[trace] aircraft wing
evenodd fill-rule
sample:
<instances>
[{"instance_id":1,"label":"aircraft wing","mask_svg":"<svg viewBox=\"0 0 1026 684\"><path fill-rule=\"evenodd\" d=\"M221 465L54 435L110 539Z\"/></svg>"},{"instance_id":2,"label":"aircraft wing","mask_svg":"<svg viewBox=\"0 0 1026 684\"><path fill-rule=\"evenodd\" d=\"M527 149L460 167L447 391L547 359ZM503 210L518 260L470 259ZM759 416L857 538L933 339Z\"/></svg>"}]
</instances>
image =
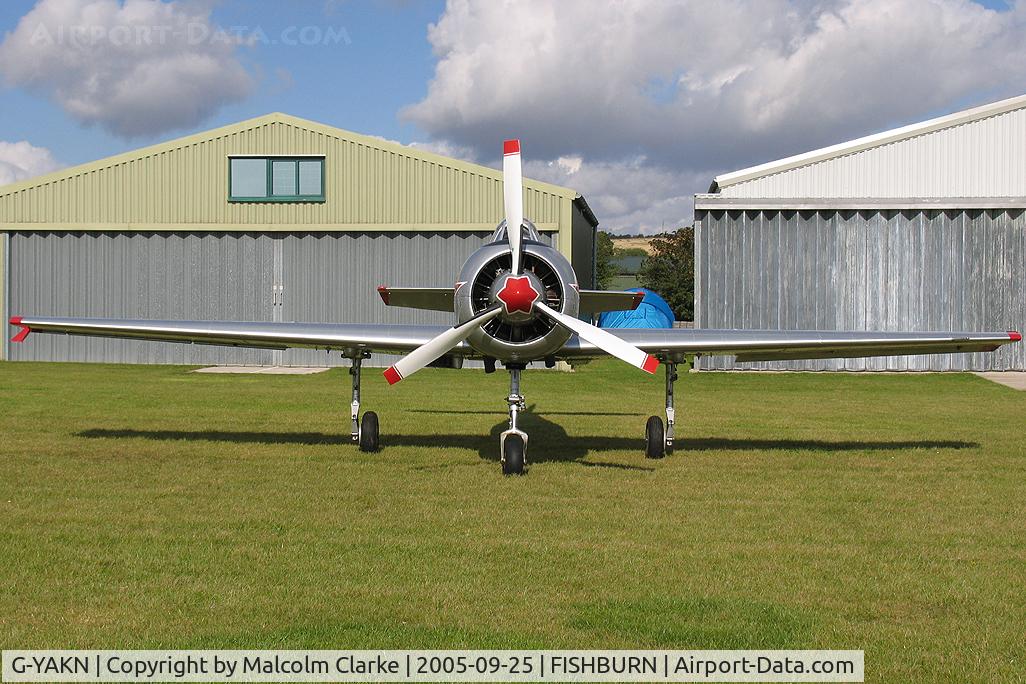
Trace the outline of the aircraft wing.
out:
<instances>
[{"instance_id":1,"label":"aircraft wing","mask_svg":"<svg viewBox=\"0 0 1026 684\"><path fill-rule=\"evenodd\" d=\"M326 350L406 353L421 346L450 328L443 325L329 324L269 322L175 321L80 318L15 317L10 322L21 329L12 341L21 342L32 332L79 335L88 336L274 349L283 349L295 347Z\"/></svg>"},{"instance_id":2,"label":"aircraft wing","mask_svg":"<svg viewBox=\"0 0 1026 684\"><path fill-rule=\"evenodd\" d=\"M606 329L610 333L662 360L689 355L732 355L739 361L794 360L944 353L992 351L1003 345L1022 340L1018 332L857 332L688 329ZM570 359L602 356L603 352L587 341L573 336L557 356Z\"/></svg>"},{"instance_id":3,"label":"aircraft wing","mask_svg":"<svg viewBox=\"0 0 1026 684\"><path fill-rule=\"evenodd\" d=\"M665 360L686 355L733 355L739 361L788 360L988 351L1022 339L1018 332L856 332L675 329L607 329L610 333L652 355ZM79 318L15 317L10 322L21 329L12 340L20 343L32 332L274 349L305 348L327 350L405 353L419 348L450 328L437 325L337 324L265 322L179 321ZM574 335L556 356L568 359L601 357L606 352ZM477 355L464 341L453 349L468 356Z\"/></svg>"}]
</instances>

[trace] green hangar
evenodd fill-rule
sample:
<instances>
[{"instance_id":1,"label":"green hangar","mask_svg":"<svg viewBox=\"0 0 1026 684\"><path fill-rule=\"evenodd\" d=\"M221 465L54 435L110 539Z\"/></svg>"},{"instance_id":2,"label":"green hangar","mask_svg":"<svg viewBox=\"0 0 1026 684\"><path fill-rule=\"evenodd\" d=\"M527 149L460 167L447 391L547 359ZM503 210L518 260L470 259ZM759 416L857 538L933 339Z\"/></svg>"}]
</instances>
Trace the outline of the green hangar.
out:
<instances>
[{"instance_id":1,"label":"green hangar","mask_svg":"<svg viewBox=\"0 0 1026 684\"><path fill-rule=\"evenodd\" d=\"M396 323L452 323L445 313L384 307L377 295L376 285L450 286L465 258L488 239L503 216L502 172L291 116L275 113L0 188L0 305L4 320L16 315L208 320ZM342 359L311 350L269 351L134 341L38 336L29 344L12 343L5 333L1 358L12 360L275 365L342 365ZM525 179L525 215L534 221L543 237L571 260L582 286L593 286L596 219L582 196L570 189ZM387 365L384 355L370 363Z\"/></svg>"}]
</instances>

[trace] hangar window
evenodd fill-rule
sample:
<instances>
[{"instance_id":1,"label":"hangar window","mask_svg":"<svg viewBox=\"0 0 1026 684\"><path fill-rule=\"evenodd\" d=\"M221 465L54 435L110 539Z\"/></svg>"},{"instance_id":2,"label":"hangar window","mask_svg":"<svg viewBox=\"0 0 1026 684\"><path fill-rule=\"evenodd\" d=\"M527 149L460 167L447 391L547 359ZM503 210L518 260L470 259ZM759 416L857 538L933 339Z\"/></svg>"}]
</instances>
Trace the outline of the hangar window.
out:
<instances>
[{"instance_id":1,"label":"hangar window","mask_svg":"<svg viewBox=\"0 0 1026 684\"><path fill-rule=\"evenodd\" d=\"M229 200L242 202L324 202L324 157L267 157L245 156L229 158Z\"/></svg>"}]
</instances>

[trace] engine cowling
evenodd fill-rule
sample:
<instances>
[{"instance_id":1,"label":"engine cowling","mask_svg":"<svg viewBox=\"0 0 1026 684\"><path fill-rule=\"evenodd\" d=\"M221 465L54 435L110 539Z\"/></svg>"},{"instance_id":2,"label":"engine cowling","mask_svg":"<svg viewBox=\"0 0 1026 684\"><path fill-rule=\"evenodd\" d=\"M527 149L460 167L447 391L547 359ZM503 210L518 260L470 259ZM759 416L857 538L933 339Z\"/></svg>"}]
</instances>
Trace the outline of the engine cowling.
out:
<instances>
[{"instance_id":1,"label":"engine cowling","mask_svg":"<svg viewBox=\"0 0 1026 684\"><path fill-rule=\"evenodd\" d=\"M517 288L507 288L507 280L521 281L512 284L538 297L549 307L576 318L579 308L578 284L573 269L565 257L555 249L538 241L526 239L522 242L523 264L522 275L510 275L511 259L509 248L503 234L500 240L482 247L464 265L458 283L462 283L455 294L456 314L461 322L494 305L504 306L502 313L470 336L466 341L482 355L519 362L544 359L558 351L570 337L571 332L533 311L528 312L523 305L531 296L506 305L501 297ZM504 229L500 226L497 238Z\"/></svg>"}]
</instances>

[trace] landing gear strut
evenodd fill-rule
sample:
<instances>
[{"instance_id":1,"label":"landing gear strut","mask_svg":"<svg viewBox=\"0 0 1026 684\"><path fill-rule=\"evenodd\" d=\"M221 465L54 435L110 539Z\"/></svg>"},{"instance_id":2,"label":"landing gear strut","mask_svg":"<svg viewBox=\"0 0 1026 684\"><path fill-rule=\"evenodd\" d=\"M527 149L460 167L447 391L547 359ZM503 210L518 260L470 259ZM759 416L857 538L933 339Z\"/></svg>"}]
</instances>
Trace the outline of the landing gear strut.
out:
<instances>
[{"instance_id":1,"label":"landing gear strut","mask_svg":"<svg viewBox=\"0 0 1026 684\"><path fill-rule=\"evenodd\" d=\"M674 383L678 378L676 363L670 362L664 364L666 373L665 389L666 397L665 405L666 423L665 432L662 420L657 416L651 416L648 420L646 426L646 457L656 459L662 458L673 450L674 438L675 411L674 406Z\"/></svg>"},{"instance_id":2,"label":"landing gear strut","mask_svg":"<svg viewBox=\"0 0 1026 684\"><path fill-rule=\"evenodd\" d=\"M519 412L524 410L526 406L524 398L520 393L520 376L525 364L507 364L506 366L510 373L510 392L507 398L509 410L509 429L501 433L500 440L500 451L503 475L521 475L525 472L528 435L519 429L517 425L517 419Z\"/></svg>"},{"instance_id":3,"label":"landing gear strut","mask_svg":"<svg viewBox=\"0 0 1026 684\"><path fill-rule=\"evenodd\" d=\"M357 352L351 357L352 365L349 371L352 379L351 426L351 441L358 444L361 451L370 452L377 451L379 447L379 427L377 414L372 411L365 412L361 421L360 414L360 407L361 389L360 384L362 360L371 357L369 352Z\"/></svg>"}]
</instances>

